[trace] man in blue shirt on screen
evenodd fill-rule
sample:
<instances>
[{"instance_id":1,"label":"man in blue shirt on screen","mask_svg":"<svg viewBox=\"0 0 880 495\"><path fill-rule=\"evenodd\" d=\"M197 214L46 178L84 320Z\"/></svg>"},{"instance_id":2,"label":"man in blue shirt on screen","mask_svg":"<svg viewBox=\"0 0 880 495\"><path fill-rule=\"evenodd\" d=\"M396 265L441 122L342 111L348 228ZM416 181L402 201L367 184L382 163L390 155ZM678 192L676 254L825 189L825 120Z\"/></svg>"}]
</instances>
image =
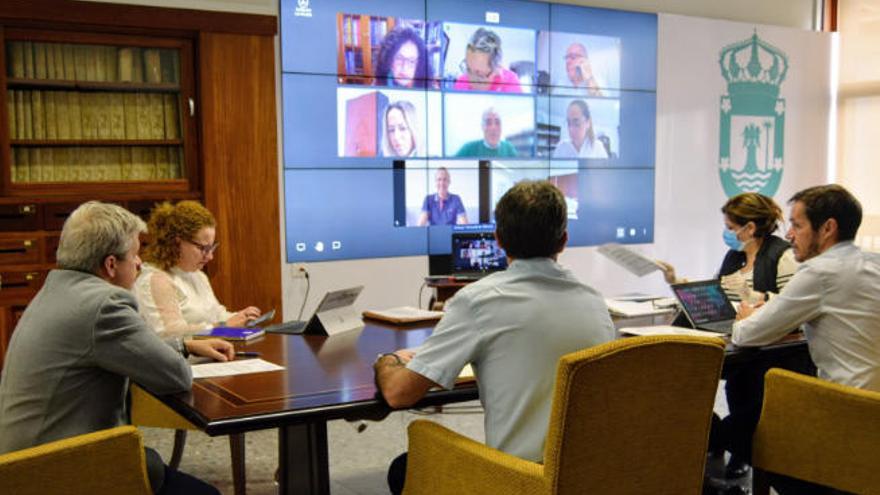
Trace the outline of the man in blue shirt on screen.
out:
<instances>
[{"instance_id":1,"label":"man in blue shirt on screen","mask_svg":"<svg viewBox=\"0 0 880 495\"><path fill-rule=\"evenodd\" d=\"M562 193L549 182L524 181L514 185L496 205L496 237L500 248L505 249L510 263L506 271L496 273L464 288L446 303L446 312L432 334L416 352L403 350L382 355L374 365L378 387L390 407L401 408L413 405L433 387L452 388L464 365L472 364L480 392L480 400L485 410L486 445L530 461L542 462L558 359L563 355L612 340L615 332L602 296L595 289L582 283L555 261L567 242L567 207ZM402 492L406 460L406 453L394 460L389 471L389 486L393 494Z\"/></svg>"},{"instance_id":2,"label":"man in blue shirt on screen","mask_svg":"<svg viewBox=\"0 0 880 495\"><path fill-rule=\"evenodd\" d=\"M459 195L450 193L449 188L451 182L450 173L446 167L439 167L435 175L436 193L430 194L425 197L418 222L418 226L467 224L468 220L465 208Z\"/></svg>"}]
</instances>

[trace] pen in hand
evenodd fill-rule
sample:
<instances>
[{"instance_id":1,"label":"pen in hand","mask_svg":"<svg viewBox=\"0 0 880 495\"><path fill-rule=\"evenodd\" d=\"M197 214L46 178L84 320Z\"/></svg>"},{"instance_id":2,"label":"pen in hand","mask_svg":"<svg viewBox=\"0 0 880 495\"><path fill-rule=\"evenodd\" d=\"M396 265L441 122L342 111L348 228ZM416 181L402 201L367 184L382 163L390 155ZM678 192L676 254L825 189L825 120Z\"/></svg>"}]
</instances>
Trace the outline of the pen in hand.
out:
<instances>
[{"instance_id":1,"label":"pen in hand","mask_svg":"<svg viewBox=\"0 0 880 495\"><path fill-rule=\"evenodd\" d=\"M236 357L259 357L260 353L259 352L249 351L237 351L235 354Z\"/></svg>"}]
</instances>

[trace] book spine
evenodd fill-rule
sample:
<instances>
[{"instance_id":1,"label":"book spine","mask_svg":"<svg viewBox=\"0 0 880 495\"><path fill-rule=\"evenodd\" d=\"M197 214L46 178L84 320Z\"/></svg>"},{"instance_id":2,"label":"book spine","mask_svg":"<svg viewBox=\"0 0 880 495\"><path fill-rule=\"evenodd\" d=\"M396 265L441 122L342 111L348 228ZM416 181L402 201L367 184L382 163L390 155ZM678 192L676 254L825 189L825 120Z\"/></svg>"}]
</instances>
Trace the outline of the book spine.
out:
<instances>
[{"instance_id":1,"label":"book spine","mask_svg":"<svg viewBox=\"0 0 880 495\"><path fill-rule=\"evenodd\" d=\"M41 181L44 182L51 182L55 181L54 160L54 148L42 148L43 163Z\"/></svg>"},{"instance_id":2,"label":"book spine","mask_svg":"<svg viewBox=\"0 0 880 495\"><path fill-rule=\"evenodd\" d=\"M56 124L57 130L57 139L71 139L69 107L69 96L68 92L56 92L54 101L55 103L55 111L57 120Z\"/></svg>"},{"instance_id":3,"label":"book spine","mask_svg":"<svg viewBox=\"0 0 880 495\"><path fill-rule=\"evenodd\" d=\"M54 65L54 78L58 80L62 80L66 79L65 72L65 57L63 44L58 43L54 43L50 45L53 53Z\"/></svg>"},{"instance_id":4,"label":"book spine","mask_svg":"<svg viewBox=\"0 0 880 495\"><path fill-rule=\"evenodd\" d=\"M111 93L107 96L109 97L110 113L110 127L111 131L110 136L113 139L125 139L126 135L125 120L125 113L123 97L123 93Z\"/></svg>"},{"instance_id":5,"label":"book spine","mask_svg":"<svg viewBox=\"0 0 880 495\"><path fill-rule=\"evenodd\" d=\"M106 74L106 81L118 82L118 62L117 47L113 46L108 46L103 49Z\"/></svg>"},{"instance_id":6,"label":"book spine","mask_svg":"<svg viewBox=\"0 0 880 495\"><path fill-rule=\"evenodd\" d=\"M125 148L121 148L120 157L121 179L128 181L134 179L133 175L132 156L131 150L130 146Z\"/></svg>"},{"instance_id":7,"label":"book spine","mask_svg":"<svg viewBox=\"0 0 880 495\"><path fill-rule=\"evenodd\" d=\"M118 80L122 82L131 82L133 79L133 49L128 47L118 48L118 60L117 64L118 70Z\"/></svg>"},{"instance_id":8,"label":"book spine","mask_svg":"<svg viewBox=\"0 0 880 495\"><path fill-rule=\"evenodd\" d=\"M81 97L83 94L76 92L68 92L68 109L69 113L70 133L71 139L83 139L82 112L82 106Z\"/></svg>"},{"instance_id":9,"label":"book spine","mask_svg":"<svg viewBox=\"0 0 880 495\"><path fill-rule=\"evenodd\" d=\"M132 48L132 82L144 82L144 68L143 53L142 49L138 48Z\"/></svg>"},{"instance_id":10,"label":"book spine","mask_svg":"<svg viewBox=\"0 0 880 495\"><path fill-rule=\"evenodd\" d=\"M63 79L68 80L76 80L76 52L73 44L65 44L62 46L63 58Z\"/></svg>"},{"instance_id":11,"label":"book spine","mask_svg":"<svg viewBox=\"0 0 880 495\"><path fill-rule=\"evenodd\" d=\"M65 182L69 181L70 157L71 148L65 147L54 148L53 166L54 170L54 180L60 182Z\"/></svg>"},{"instance_id":12,"label":"book spine","mask_svg":"<svg viewBox=\"0 0 880 495\"><path fill-rule=\"evenodd\" d=\"M45 113L46 138L53 140L58 138L57 116L55 99L56 92L52 91L45 91L43 94Z\"/></svg>"},{"instance_id":13,"label":"book spine","mask_svg":"<svg viewBox=\"0 0 880 495\"><path fill-rule=\"evenodd\" d=\"M124 137L127 139L134 139L138 138L138 126L137 93L123 93L123 100L124 126Z\"/></svg>"},{"instance_id":14,"label":"book spine","mask_svg":"<svg viewBox=\"0 0 880 495\"><path fill-rule=\"evenodd\" d=\"M75 80L82 81L88 81L88 47L81 45L74 45L74 66Z\"/></svg>"},{"instance_id":15,"label":"book spine","mask_svg":"<svg viewBox=\"0 0 880 495\"><path fill-rule=\"evenodd\" d=\"M150 133L150 138L155 139L165 139L164 99L162 93L152 93L147 96L149 96Z\"/></svg>"},{"instance_id":16,"label":"book spine","mask_svg":"<svg viewBox=\"0 0 880 495\"><path fill-rule=\"evenodd\" d=\"M24 47L22 42L9 42L11 54L10 53L12 71L11 75L15 78L24 78L25 74Z\"/></svg>"},{"instance_id":17,"label":"book spine","mask_svg":"<svg viewBox=\"0 0 880 495\"><path fill-rule=\"evenodd\" d=\"M80 93L79 98L81 106L81 120L82 138L88 140L93 140L97 138L97 130L95 110L95 94L91 93Z\"/></svg>"},{"instance_id":18,"label":"book spine","mask_svg":"<svg viewBox=\"0 0 880 495\"><path fill-rule=\"evenodd\" d=\"M182 136L180 135L178 96L175 94L165 94L163 97L164 106L163 110L165 129L165 139L178 139Z\"/></svg>"},{"instance_id":19,"label":"book spine","mask_svg":"<svg viewBox=\"0 0 880 495\"><path fill-rule=\"evenodd\" d=\"M111 101L109 93L95 93L96 111L96 134L99 139L108 139L112 137L111 116Z\"/></svg>"},{"instance_id":20,"label":"book spine","mask_svg":"<svg viewBox=\"0 0 880 495\"><path fill-rule=\"evenodd\" d=\"M144 80L148 83L158 83L162 82L161 60L160 51L157 49L146 49L143 51L144 63Z\"/></svg>"},{"instance_id":21,"label":"book spine","mask_svg":"<svg viewBox=\"0 0 880 495\"><path fill-rule=\"evenodd\" d=\"M7 109L8 121L9 135L11 139L16 139L19 137L17 123L17 111L15 97L16 90L7 90Z\"/></svg>"},{"instance_id":22,"label":"book spine","mask_svg":"<svg viewBox=\"0 0 880 495\"><path fill-rule=\"evenodd\" d=\"M34 77L38 79L47 79L47 63L46 44L37 42L38 43L33 43L34 55Z\"/></svg>"},{"instance_id":23,"label":"book spine","mask_svg":"<svg viewBox=\"0 0 880 495\"><path fill-rule=\"evenodd\" d=\"M46 134L45 117L43 103L43 92L39 90L35 90L31 92L32 112L33 135L34 139L46 139Z\"/></svg>"},{"instance_id":24,"label":"book spine","mask_svg":"<svg viewBox=\"0 0 880 495\"><path fill-rule=\"evenodd\" d=\"M137 127L137 139L149 139L151 136L150 111L149 107L150 103L149 95L142 93L137 93L137 117L136 121Z\"/></svg>"},{"instance_id":25,"label":"book spine","mask_svg":"<svg viewBox=\"0 0 880 495\"><path fill-rule=\"evenodd\" d=\"M45 48L46 78L52 80L57 79L55 72L55 55L54 48L55 44L44 44Z\"/></svg>"},{"instance_id":26,"label":"book spine","mask_svg":"<svg viewBox=\"0 0 880 495\"><path fill-rule=\"evenodd\" d=\"M24 69L24 78L35 78L33 43L26 41L25 42L21 42L22 46Z\"/></svg>"}]
</instances>

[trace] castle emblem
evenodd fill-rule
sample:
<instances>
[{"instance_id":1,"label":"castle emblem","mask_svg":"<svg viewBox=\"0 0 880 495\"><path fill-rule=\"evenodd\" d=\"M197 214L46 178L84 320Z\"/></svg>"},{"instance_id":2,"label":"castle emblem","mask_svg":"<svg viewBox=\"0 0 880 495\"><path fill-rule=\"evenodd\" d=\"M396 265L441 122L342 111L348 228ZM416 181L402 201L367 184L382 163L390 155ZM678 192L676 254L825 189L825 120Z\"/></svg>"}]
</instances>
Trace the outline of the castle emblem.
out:
<instances>
[{"instance_id":1,"label":"castle emblem","mask_svg":"<svg viewBox=\"0 0 880 495\"><path fill-rule=\"evenodd\" d=\"M727 94L720 97L720 128L719 171L722 185L728 197L744 192L758 192L770 197L774 196L780 186L783 170L784 146L785 99L779 97L781 83L785 80L788 69L788 58L782 51L759 38L756 31L750 38L727 46L721 50L719 61L722 75L727 82Z\"/></svg>"}]
</instances>

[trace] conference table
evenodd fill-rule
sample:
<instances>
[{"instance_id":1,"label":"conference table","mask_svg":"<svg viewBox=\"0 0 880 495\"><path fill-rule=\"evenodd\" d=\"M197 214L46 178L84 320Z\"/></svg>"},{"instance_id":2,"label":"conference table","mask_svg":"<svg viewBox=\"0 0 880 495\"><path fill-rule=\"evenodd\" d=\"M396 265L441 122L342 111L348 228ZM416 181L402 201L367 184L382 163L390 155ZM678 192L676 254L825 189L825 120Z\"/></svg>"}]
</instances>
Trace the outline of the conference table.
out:
<instances>
[{"instance_id":1,"label":"conference table","mask_svg":"<svg viewBox=\"0 0 880 495\"><path fill-rule=\"evenodd\" d=\"M255 351L265 360L283 366L285 370L195 380L191 392L156 397L211 436L274 428L279 430L279 480L281 494L329 494L327 421L338 419L382 419L392 411L377 395L372 366L379 353L418 346L432 333L434 323L398 326L365 319L365 328L330 337L321 336L269 334L243 344L236 344L237 350ZM794 334L777 344L759 349L741 349L728 344L725 361L725 371L770 353L807 352L803 337ZM472 382L458 385L454 389L432 391L414 407L426 407L478 399L478 387ZM614 323L619 327L669 323L670 315L617 319Z\"/></svg>"}]
</instances>

